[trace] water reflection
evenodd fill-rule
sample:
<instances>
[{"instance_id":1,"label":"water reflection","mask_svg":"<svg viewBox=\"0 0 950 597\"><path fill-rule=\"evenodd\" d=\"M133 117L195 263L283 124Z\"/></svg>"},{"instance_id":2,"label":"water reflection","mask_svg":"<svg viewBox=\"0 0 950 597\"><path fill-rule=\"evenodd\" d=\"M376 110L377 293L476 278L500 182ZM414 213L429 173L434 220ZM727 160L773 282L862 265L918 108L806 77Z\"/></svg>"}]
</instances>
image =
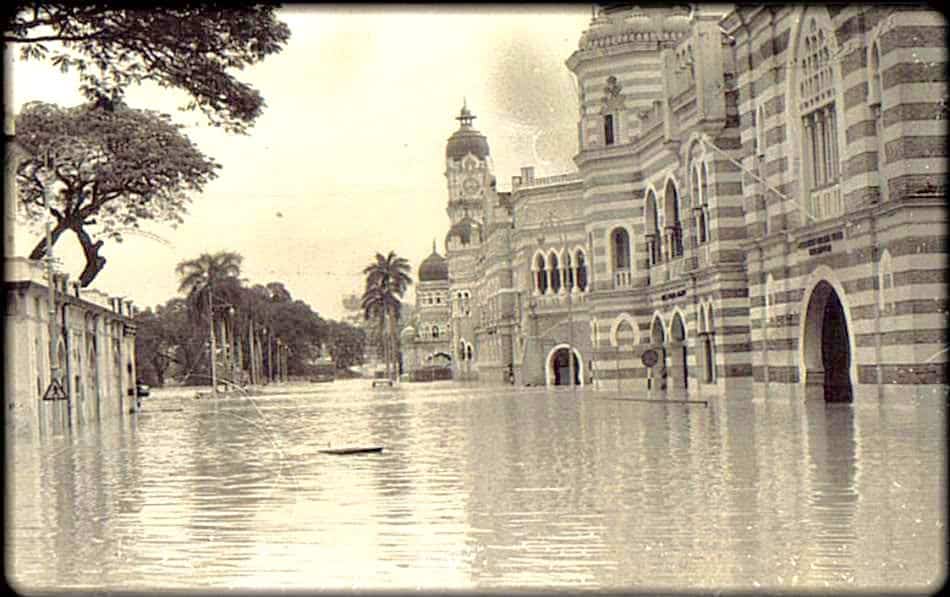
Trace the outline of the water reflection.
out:
<instances>
[{"instance_id":1,"label":"water reflection","mask_svg":"<svg viewBox=\"0 0 950 597\"><path fill-rule=\"evenodd\" d=\"M10 575L19 588L93 588L101 590L172 588L474 588L743 589L927 588L945 568L944 407L942 403L832 405L781 400L723 402L705 407L600 401L595 392L534 389L527 391L438 383L372 391L358 380L249 399L195 400L172 396L154 398L135 420L97 425L16 447L10 455ZM334 458L317 452L328 443L385 445L379 455Z\"/></svg>"}]
</instances>

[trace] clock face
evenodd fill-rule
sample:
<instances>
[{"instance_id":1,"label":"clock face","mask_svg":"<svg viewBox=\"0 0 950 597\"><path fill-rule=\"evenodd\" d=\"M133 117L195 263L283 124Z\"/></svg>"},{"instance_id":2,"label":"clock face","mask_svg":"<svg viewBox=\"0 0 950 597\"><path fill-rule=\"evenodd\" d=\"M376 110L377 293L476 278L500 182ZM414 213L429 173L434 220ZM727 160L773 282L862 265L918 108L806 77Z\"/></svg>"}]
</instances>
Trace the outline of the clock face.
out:
<instances>
[{"instance_id":1,"label":"clock face","mask_svg":"<svg viewBox=\"0 0 950 597\"><path fill-rule=\"evenodd\" d=\"M463 180L462 184L462 188L465 193L469 195L476 193L479 188L479 184L474 178L468 177Z\"/></svg>"}]
</instances>

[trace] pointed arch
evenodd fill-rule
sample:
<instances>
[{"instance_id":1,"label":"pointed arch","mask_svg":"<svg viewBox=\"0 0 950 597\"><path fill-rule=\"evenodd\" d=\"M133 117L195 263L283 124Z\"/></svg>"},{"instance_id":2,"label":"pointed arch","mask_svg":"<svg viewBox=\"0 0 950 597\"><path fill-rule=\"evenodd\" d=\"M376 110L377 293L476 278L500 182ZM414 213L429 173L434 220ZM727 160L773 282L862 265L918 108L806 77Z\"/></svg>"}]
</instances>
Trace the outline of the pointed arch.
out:
<instances>
[{"instance_id":1,"label":"pointed arch","mask_svg":"<svg viewBox=\"0 0 950 597\"><path fill-rule=\"evenodd\" d=\"M664 321L662 314L657 311L653 315L651 320L650 335L650 342L654 345L661 345L666 343L666 324Z\"/></svg>"},{"instance_id":2,"label":"pointed arch","mask_svg":"<svg viewBox=\"0 0 950 597\"><path fill-rule=\"evenodd\" d=\"M659 264L663 260L661 236L660 235L660 214L656 192L650 185L646 191L644 203L645 241L647 248L647 267Z\"/></svg>"},{"instance_id":3,"label":"pointed arch","mask_svg":"<svg viewBox=\"0 0 950 597\"><path fill-rule=\"evenodd\" d=\"M843 285L834 271L828 265L818 265L806 279L803 285L804 290L800 304L799 339L799 380L801 384L806 384L808 380L807 376L809 369L814 367L821 361L820 346L821 325L818 311L827 298L828 293L828 287L841 305L845 327L849 331L846 344L851 356L848 368L848 378L853 388L857 378L857 365L854 326L848 298ZM813 303L812 298L820 299Z\"/></svg>"},{"instance_id":4,"label":"pointed arch","mask_svg":"<svg viewBox=\"0 0 950 597\"><path fill-rule=\"evenodd\" d=\"M792 143L788 144L791 167L788 172L798 183L800 196L799 209L807 223L838 216L845 211L840 186L841 166L839 148L845 146L844 99L837 40L834 25L825 5L806 5L796 9L792 21L787 67L786 94L786 115Z\"/></svg>"},{"instance_id":5,"label":"pointed arch","mask_svg":"<svg viewBox=\"0 0 950 597\"><path fill-rule=\"evenodd\" d=\"M707 332L706 315L706 308L704 302L700 302L697 306L697 313L696 320L697 334L704 334Z\"/></svg>"},{"instance_id":6,"label":"pointed arch","mask_svg":"<svg viewBox=\"0 0 950 597\"><path fill-rule=\"evenodd\" d=\"M672 341L684 343L688 340L688 336L685 316L679 307L675 307L671 316L667 337Z\"/></svg>"},{"instance_id":7,"label":"pointed arch","mask_svg":"<svg viewBox=\"0 0 950 597\"><path fill-rule=\"evenodd\" d=\"M547 262L544 254L540 249L536 251L532 261L532 269L534 281L535 291L540 294L546 293L548 286ZM461 297L461 293L458 295Z\"/></svg>"},{"instance_id":8,"label":"pointed arch","mask_svg":"<svg viewBox=\"0 0 950 597\"><path fill-rule=\"evenodd\" d=\"M573 249L574 257L575 279L576 286L579 291L584 292L588 291L588 269L586 250L582 247L578 245Z\"/></svg>"},{"instance_id":9,"label":"pointed arch","mask_svg":"<svg viewBox=\"0 0 950 597\"><path fill-rule=\"evenodd\" d=\"M681 203L678 185L674 177L668 176L664 185L664 191L663 208L665 224L665 229L667 236L667 251L671 259L683 256L683 245L682 226Z\"/></svg>"},{"instance_id":10,"label":"pointed arch","mask_svg":"<svg viewBox=\"0 0 950 597\"><path fill-rule=\"evenodd\" d=\"M618 347L621 343L621 325L628 324L631 329L632 339L632 344L636 345L640 343L639 328L635 319L630 315L626 313L620 313L614 320L611 325L609 338L611 346Z\"/></svg>"},{"instance_id":11,"label":"pointed arch","mask_svg":"<svg viewBox=\"0 0 950 597\"><path fill-rule=\"evenodd\" d=\"M548 253L548 260L550 287L551 291L555 293L559 292L562 287L560 260L558 256L558 251L552 248Z\"/></svg>"}]
</instances>

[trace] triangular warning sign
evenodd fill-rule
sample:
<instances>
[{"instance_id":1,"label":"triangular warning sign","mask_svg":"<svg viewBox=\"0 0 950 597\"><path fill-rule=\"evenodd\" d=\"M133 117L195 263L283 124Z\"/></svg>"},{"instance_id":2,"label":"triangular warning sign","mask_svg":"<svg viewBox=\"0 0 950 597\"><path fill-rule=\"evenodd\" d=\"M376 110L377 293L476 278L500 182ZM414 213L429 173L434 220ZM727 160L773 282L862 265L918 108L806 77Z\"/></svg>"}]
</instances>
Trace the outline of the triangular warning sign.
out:
<instances>
[{"instance_id":1,"label":"triangular warning sign","mask_svg":"<svg viewBox=\"0 0 950 597\"><path fill-rule=\"evenodd\" d=\"M53 379L44 394L42 399L47 401L60 400L67 400L68 397L63 387L58 379Z\"/></svg>"}]
</instances>

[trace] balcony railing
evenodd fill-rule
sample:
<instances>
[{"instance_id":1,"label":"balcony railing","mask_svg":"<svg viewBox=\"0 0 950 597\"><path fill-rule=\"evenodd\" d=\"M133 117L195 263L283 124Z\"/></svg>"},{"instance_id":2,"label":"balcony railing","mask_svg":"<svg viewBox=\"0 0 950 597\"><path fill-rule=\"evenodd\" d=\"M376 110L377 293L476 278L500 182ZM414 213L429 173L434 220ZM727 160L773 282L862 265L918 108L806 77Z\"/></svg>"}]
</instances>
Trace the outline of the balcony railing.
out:
<instances>
[{"instance_id":1,"label":"balcony railing","mask_svg":"<svg viewBox=\"0 0 950 597\"><path fill-rule=\"evenodd\" d=\"M628 269L623 269L614 271L614 288L626 288L632 286L632 272Z\"/></svg>"},{"instance_id":2,"label":"balcony railing","mask_svg":"<svg viewBox=\"0 0 950 597\"><path fill-rule=\"evenodd\" d=\"M835 183L812 191L809 196L809 212L814 219L818 221L838 216L844 214L844 207L841 195L839 184Z\"/></svg>"},{"instance_id":3,"label":"balcony railing","mask_svg":"<svg viewBox=\"0 0 950 597\"><path fill-rule=\"evenodd\" d=\"M569 299L572 305L582 304L587 302L588 293L575 288L573 292L569 295L566 291L555 293L550 292L536 295L535 299L539 308L550 307L558 307L567 306Z\"/></svg>"}]
</instances>

